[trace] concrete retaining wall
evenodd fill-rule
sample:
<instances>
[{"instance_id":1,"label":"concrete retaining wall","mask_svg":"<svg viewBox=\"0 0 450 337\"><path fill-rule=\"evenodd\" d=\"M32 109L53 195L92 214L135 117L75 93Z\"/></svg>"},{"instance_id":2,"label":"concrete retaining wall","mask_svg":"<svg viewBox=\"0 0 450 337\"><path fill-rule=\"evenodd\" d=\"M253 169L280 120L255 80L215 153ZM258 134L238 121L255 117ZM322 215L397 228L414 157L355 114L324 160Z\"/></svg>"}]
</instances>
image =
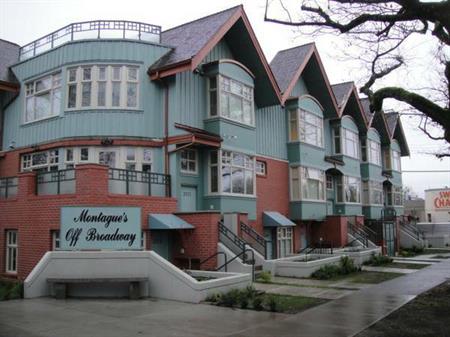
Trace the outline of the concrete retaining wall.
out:
<instances>
[{"instance_id":1,"label":"concrete retaining wall","mask_svg":"<svg viewBox=\"0 0 450 337\"><path fill-rule=\"evenodd\" d=\"M202 301L208 296L215 293L226 292L234 288L244 288L251 284L251 274L245 274L208 272L208 277L214 275L215 279L200 282L179 269L153 251L145 251L133 252L129 251L93 252L73 252L53 251L45 254L26 279L24 285L24 298L32 298L50 295L50 288L47 282L47 278L58 278L71 277L75 278L130 277L143 277L148 278L148 283L143 285L143 295L159 298L195 303ZM87 292L87 296L91 296L93 292ZM114 297L117 293L110 293ZM103 292L101 296L107 296Z\"/></svg>"},{"instance_id":2,"label":"concrete retaining wall","mask_svg":"<svg viewBox=\"0 0 450 337\"><path fill-rule=\"evenodd\" d=\"M342 256L347 256L352 259L355 265L358 266L362 266L362 264L366 261L370 260L370 259L373 254L377 255L382 253L381 247L376 247L378 248L374 248L357 251L356 250L354 251L350 248L343 249L339 250L337 250L333 253Z\"/></svg>"}]
</instances>

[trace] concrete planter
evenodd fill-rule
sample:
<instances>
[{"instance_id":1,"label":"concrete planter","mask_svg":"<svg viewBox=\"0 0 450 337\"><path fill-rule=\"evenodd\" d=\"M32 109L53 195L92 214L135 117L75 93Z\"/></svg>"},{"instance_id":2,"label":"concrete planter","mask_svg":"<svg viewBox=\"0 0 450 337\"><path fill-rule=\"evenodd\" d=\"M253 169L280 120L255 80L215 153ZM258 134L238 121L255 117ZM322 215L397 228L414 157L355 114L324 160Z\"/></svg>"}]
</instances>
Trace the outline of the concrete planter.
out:
<instances>
[{"instance_id":1,"label":"concrete planter","mask_svg":"<svg viewBox=\"0 0 450 337\"><path fill-rule=\"evenodd\" d=\"M362 249L354 248L348 247L350 248L346 248L339 250L337 250L333 253L340 256L347 256L351 258L356 266L362 266L362 264L366 261L370 260L371 256L381 254L381 247L373 248L368 248Z\"/></svg>"},{"instance_id":2,"label":"concrete planter","mask_svg":"<svg viewBox=\"0 0 450 337\"><path fill-rule=\"evenodd\" d=\"M305 258L305 255L298 255L290 257L273 260L269 260L265 262L263 266L264 270L270 271L272 275L291 277L308 277L314 272L319 269L323 266L328 264L332 264L336 265L340 262L341 255L335 256L331 255L319 254L312 254L307 257L314 259L311 261L300 261Z\"/></svg>"}]
</instances>

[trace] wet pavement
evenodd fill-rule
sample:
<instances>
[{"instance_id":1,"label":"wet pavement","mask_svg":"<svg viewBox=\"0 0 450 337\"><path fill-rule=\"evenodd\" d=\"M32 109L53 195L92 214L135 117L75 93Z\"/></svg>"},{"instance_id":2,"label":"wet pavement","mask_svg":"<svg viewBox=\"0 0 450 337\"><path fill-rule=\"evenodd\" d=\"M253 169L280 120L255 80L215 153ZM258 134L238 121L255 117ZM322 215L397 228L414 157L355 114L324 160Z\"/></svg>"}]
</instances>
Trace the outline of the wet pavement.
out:
<instances>
[{"instance_id":1,"label":"wet pavement","mask_svg":"<svg viewBox=\"0 0 450 337\"><path fill-rule=\"evenodd\" d=\"M412 273L417 272L418 269L408 269L402 268L386 267L366 266L362 266L361 270L362 269L364 271L383 272L393 273L404 274L408 274Z\"/></svg>"},{"instance_id":2,"label":"wet pavement","mask_svg":"<svg viewBox=\"0 0 450 337\"><path fill-rule=\"evenodd\" d=\"M295 315L276 314L218 307L205 304L196 305L171 301L155 300L130 301L126 300L57 300L46 298L0 302L0 337L21 336L25 337L36 336L62 336L66 337L79 336L182 336L303 336L325 337L338 336L353 336L406 303L417 295L434 287L450 278L450 259L440 263L377 285L369 287Z\"/></svg>"}]
</instances>

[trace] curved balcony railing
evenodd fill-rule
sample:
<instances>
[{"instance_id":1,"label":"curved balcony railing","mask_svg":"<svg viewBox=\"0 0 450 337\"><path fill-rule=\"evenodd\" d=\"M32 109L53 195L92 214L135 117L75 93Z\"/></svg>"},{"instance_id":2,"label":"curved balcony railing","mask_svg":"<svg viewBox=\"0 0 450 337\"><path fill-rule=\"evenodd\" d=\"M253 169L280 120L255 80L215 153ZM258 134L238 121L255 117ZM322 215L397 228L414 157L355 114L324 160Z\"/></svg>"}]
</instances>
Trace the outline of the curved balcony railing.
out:
<instances>
[{"instance_id":1,"label":"curved balcony railing","mask_svg":"<svg viewBox=\"0 0 450 337\"><path fill-rule=\"evenodd\" d=\"M119 20L97 20L95 21L90 21L74 23L68 25L60 29L34 41L20 48L19 55L19 60L24 60L71 41L87 39L129 39L160 43L160 39L161 27L154 25L145 23Z\"/></svg>"}]
</instances>

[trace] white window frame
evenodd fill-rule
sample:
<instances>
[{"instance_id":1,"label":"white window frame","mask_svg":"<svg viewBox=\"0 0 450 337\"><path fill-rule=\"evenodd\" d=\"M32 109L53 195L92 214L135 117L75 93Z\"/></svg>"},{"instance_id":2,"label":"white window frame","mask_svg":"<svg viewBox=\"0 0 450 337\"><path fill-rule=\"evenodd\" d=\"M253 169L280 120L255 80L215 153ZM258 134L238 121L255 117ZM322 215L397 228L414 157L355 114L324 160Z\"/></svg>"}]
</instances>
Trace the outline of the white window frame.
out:
<instances>
[{"instance_id":1,"label":"white window frame","mask_svg":"<svg viewBox=\"0 0 450 337\"><path fill-rule=\"evenodd\" d=\"M21 157L21 171L23 172L37 170L45 170L49 171L58 170L60 162L62 162L61 157L61 149L53 149L46 151L42 151L31 153L23 154ZM46 161L45 163L33 165L33 157L42 155L46 155Z\"/></svg>"},{"instance_id":2,"label":"white window frame","mask_svg":"<svg viewBox=\"0 0 450 337\"><path fill-rule=\"evenodd\" d=\"M393 206L403 206L404 201L403 198L403 191L402 186L395 186L393 185L391 190L392 194L392 200Z\"/></svg>"},{"instance_id":3,"label":"white window frame","mask_svg":"<svg viewBox=\"0 0 450 337\"><path fill-rule=\"evenodd\" d=\"M289 111L289 137L290 141L299 141L303 143L311 145L322 148L324 147L324 133L323 118L307 110L301 108L297 108L297 109ZM315 130L315 141L311 142L307 139L306 134L307 130ZM296 125L296 135L292 134L294 122ZM312 119L315 122L311 122Z\"/></svg>"},{"instance_id":4,"label":"white window frame","mask_svg":"<svg viewBox=\"0 0 450 337\"><path fill-rule=\"evenodd\" d=\"M255 161L255 157L244 153L228 150L218 150L216 151L210 151L208 163L208 190L210 195L227 195L241 197L256 197L256 182ZM244 193L239 193L233 192L233 183L232 176L233 168L238 169L242 169L244 173ZM224 165L230 168L230 188L231 192L223 192L222 174ZM245 179L247 171L250 171L252 175L253 194L249 194L245 193L247 188ZM212 192L212 185L211 181L212 177L211 171L213 167L217 167L217 192ZM243 166L233 164L233 159L235 154L244 156L244 162ZM217 152L217 164L211 164L211 157L213 152Z\"/></svg>"},{"instance_id":5,"label":"white window frame","mask_svg":"<svg viewBox=\"0 0 450 337\"><path fill-rule=\"evenodd\" d=\"M257 160L256 159L255 168L256 175L262 176L266 176L267 174L267 164L265 161Z\"/></svg>"},{"instance_id":6,"label":"white window frame","mask_svg":"<svg viewBox=\"0 0 450 337\"><path fill-rule=\"evenodd\" d=\"M216 77L216 88L211 88L210 81L208 81L208 99L209 105L208 114L209 118L219 117L242 124L255 127L254 91L254 87L224 75L218 74ZM241 111L242 117L241 119L233 118L231 116L231 111L229 110L227 115L222 109L222 94L239 98L241 102ZM244 102L250 103L250 122L245 122L244 107ZM211 101L210 96L215 93L216 95L216 114L211 109ZM240 94L232 91L231 88L233 84L242 86L242 93ZM227 80L230 85L225 85ZM245 91L248 91L246 98ZM225 88L229 86L229 90Z\"/></svg>"},{"instance_id":7,"label":"white window frame","mask_svg":"<svg viewBox=\"0 0 450 337\"><path fill-rule=\"evenodd\" d=\"M395 171L401 172L401 155L399 151L393 150L392 151L392 170Z\"/></svg>"},{"instance_id":8,"label":"white window frame","mask_svg":"<svg viewBox=\"0 0 450 337\"><path fill-rule=\"evenodd\" d=\"M196 149L184 149L180 151L180 172L184 173L185 174L198 174L198 153ZM190 170L189 167L193 162L194 166L194 170ZM186 164L186 169L183 169L183 162L187 163ZM193 153L194 159L192 159L188 156ZM184 152L187 156L188 157L184 158L183 157Z\"/></svg>"},{"instance_id":9,"label":"white window frame","mask_svg":"<svg viewBox=\"0 0 450 337\"><path fill-rule=\"evenodd\" d=\"M39 121L48 119L60 115L61 109L61 102L62 98L61 91L61 83L62 79L61 70L48 75L43 76L25 84L25 96L24 107L23 124L27 124L32 123ZM43 117L36 118L36 97L42 96L48 94L50 95L50 110L48 114ZM46 79L50 79L50 87L39 91L37 91L37 83ZM27 114L29 100L33 106L33 112L34 118L28 120L28 112ZM58 94L59 96L59 102L58 99Z\"/></svg>"},{"instance_id":10,"label":"white window frame","mask_svg":"<svg viewBox=\"0 0 450 337\"><path fill-rule=\"evenodd\" d=\"M360 157L359 151L360 147L359 142L359 134L356 132L352 130L346 128L342 128L341 133L342 131L343 139L343 148L342 150L343 154L347 156L355 159L359 159ZM349 153L347 149L348 144L349 145L353 148L353 149L355 153Z\"/></svg>"},{"instance_id":11,"label":"white window frame","mask_svg":"<svg viewBox=\"0 0 450 337\"><path fill-rule=\"evenodd\" d=\"M278 256L276 257L280 258L289 256L293 254L293 232L292 227L286 227L280 226L282 227L277 227L277 252ZM287 252L286 250L282 252L281 247L281 242L289 242L289 245L284 245L284 248L288 248Z\"/></svg>"},{"instance_id":12,"label":"white window frame","mask_svg":"<svg viewBox=\"0 0 450 337\"><path fill-rule=\"evenodd\" d=\"M65 111L90 110L95 109L140 110L140 67L136 64L83 64L67 68L66 99ZM82 93L83 83L91 83L90 102L90 106L82 106ZM128 86L131 84L136 85L136 106L128 106ZM112 96L113 90L113 83L119 83L120 93L118 106L113 106L113 100ZM76 98L74 107L69 107L69 88L72 84L76 86ZM105 83L105 105L98 105L99 97L99 83ZM83 80L83 69L91 68L91 80ZM120 77L117 79L113 78L113 68L120 67ZM70 71L76 70L76 77L75 81L70 81ZM130 78L129 74L131 69L136 69L136 79ZM100 78L100 68L105 68L105 78Z\"/></svg>"},{"instance_id":13,"label":"white window frame","mask_svg":"<svg viewBox=\"0 0 450 337\"><path fill-rule=\"evenodd\" d=\"M290 193L291 201L304 201L325 202L326 198L326 178L325 171L319 169L307 167L300 166L290 167ZM319 189L318 193L319 197L318 199L305 198L304 194L304 183L308 188L308 180L318 181ZM311 171L315 171L321 177L318 179L309 177ZM298 195L298 198L295 196Z\"/></svg>"},{"instance_id":14,"label":"white window frame","mask_svg":"<svg viewBox=\"0 0 450 337\"><path fill-rule=\"evenodd\" d=\"M363 205L368 206L382 206L383 204L383 186L381 182L379 182L371 180L366 180L362 181L362 197L361 201ZM378 192L380 195L380 203L375 202L374 192Z\"/></svg>"},{"instance_id":15,"label":"white window frame","mask_svg":"<svg viewBox=\"0 0 450 337\"><path fill-rule=\"evenodd\" d=\"M362 192L361 180L359 177L345 176L343 176L343 203L350 204L361 204L361 197L362 199L361 190ZM355 185L355 182L358 186L358 189L359 193L357 193L358 201L349 201L349 198L347 198L348 194L347 195L348 190L351 195L350 186L351 185ZM354 183L349 181L354 180Z\"/></svg>"},{"instance_id":16,"label":"white window frame","mask_svg":"<svg viewBox=\"0 0 450 337\"><path fill-rule=\"evenodd\" d=\"M379 142L372 140L368 139L367 142L368 144L367 148L368 156L368 162L374 164L378 166L381 166L381 145Z\"/></svg>"},{"instance_id":17,"label":"white window frame","mask_svg":"<svg viewBox=\"0 0 450 337\"><path fill-rule=\"evenodd\" d=\"M5 246L6 250L5 259L5 269L6 273L11 274L17 274L18 266L18 249L19 251L18 244L18 230L9 229L5 231L5 240L6 244ZM11 255L13 253L13 260L10 261Z\"/></svg>"}]
</instances>

